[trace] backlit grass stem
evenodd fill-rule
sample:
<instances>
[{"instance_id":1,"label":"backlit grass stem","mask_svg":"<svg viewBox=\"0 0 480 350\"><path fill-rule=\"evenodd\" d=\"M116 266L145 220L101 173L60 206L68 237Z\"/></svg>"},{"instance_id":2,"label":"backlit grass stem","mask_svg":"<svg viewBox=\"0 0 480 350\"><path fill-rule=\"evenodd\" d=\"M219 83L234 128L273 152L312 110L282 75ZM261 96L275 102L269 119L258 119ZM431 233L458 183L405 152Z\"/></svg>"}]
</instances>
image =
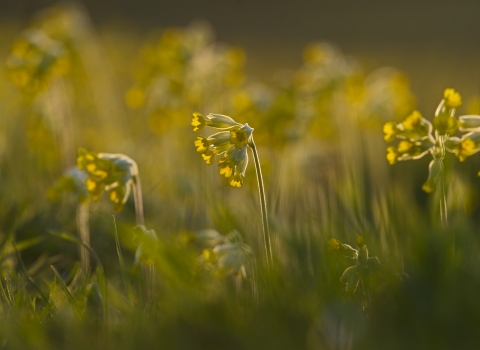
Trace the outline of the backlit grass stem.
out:
<instances>
[{"instance_id":1,"label":"backlit grass stem","mask_svg":"<svg viewBox=\"0 0 480 350\"><path fill-rule=\"evenodd\" d=\"M269 271L273 263L273 258L268 224L268 220L266 202L264 185L258 153L256 146L254 142L253 137L251 137L248 144L252 151L254 158L257 179L259 190L260 204L262 220L265 251L266 253L267 267Z\"/></svg>"}]
</instances>

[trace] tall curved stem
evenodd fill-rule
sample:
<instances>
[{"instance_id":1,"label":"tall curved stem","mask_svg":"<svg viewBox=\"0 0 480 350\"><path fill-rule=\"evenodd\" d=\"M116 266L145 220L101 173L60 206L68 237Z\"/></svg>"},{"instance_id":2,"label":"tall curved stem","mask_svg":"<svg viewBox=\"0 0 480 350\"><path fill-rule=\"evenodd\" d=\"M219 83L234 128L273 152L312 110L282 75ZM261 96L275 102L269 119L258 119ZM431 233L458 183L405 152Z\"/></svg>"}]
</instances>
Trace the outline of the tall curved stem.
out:
<instances>
[{"instance_id":1,"label":"tall curved stem","mask_svg":"<svg viewBox=\"0 0 480 350\"><path fill-rule=\"evenodd\" d=\"M261 213L262 219L263 229L264 243L266 255L267 267L269 271L273 263L273 258L269 231L268 222L266 202L264 186L261 169L258 153L257 149L252 137L248 144L252 151L254 158L255 167L259 191Z\"/></svg>"},{"instance_id":2,"label":"tall curved stem","mask_svg":"<svg viewBox=\"0 0 480 350\"><path fill-rule=\"evenodd\" d=\"M88 202L86 203L79 203L77 207L77 218L76 216L77 223L77 227L79 234L80 238L85 244L90 245L89 220L89 206ZM88 275L90 268L90 254L87 248L81 245L79 247L80 253L81 263L84 273Z\"/></svg>"},{"instance_id":3,"label":"tall curved stem","mask_svg":"<svg viewBox=\"0 0 480 350\"><path fill-rule=\"evenodd\" d=\"M144 219L143 200L142 195L141 184L139 176L136 176L135 179L133 186L134 201L135 205L136 217L136 224L139 225L143 225L145 224Z\"/></svg>"}]
</instances>

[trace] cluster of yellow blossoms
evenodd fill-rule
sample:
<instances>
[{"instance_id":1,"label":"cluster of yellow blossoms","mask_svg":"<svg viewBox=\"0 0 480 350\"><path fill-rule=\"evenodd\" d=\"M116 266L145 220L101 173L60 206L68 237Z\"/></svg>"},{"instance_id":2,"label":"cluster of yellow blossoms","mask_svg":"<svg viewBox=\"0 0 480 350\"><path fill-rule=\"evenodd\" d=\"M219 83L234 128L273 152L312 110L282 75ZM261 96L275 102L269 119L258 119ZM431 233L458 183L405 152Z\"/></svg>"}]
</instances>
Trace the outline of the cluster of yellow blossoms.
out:
<instances>
[{"instance_id":1,"label":"cluster of yellow blossoms","mask_svg":"<svg viewBox=\"0 0 480 350\"><path fill-rule=\"evenodd\" d=\"M79 170L85 170L88 176L85 183L88 192L93 201L97 201L104 191L108 192L110 201L114 204L115 211L121 211L128 198L132 186L138 176L138 169L136 163L130 158L121 154L98 153L90 152L84 149L78 149L77 165Z\"/></svg>"},{"instance_id":2,"label":"cluster of yellow blossoms","mask_svg":"<svg viewBox=\"0 0 480 350\"><path fill-rule=\"evenodd\" d=\"M480 151L480 116L474 116L470 115L455 117L456 109L462 105L461 95L453 89L446 89L442 100L436 110L434 118L432 123L426 119L417 111L412 112L405 120L400 123L389 122L385 124L383 130L385 134L384 141L389 142L399 139L398 145L387 147L387 161L392 165L399 161L421 158L428 153L432 154L433 159L430 165L429 177L423 186L423 190L429 193L435 191L436 184L443 169L443 158L446 151L452 153L462 162L468 157ZM467 132L460 137L453 136L457 131Z\"/></svg>"},{"instance_id":3,"label":"cluster of yellow blossoms","mask_svg":"<svg viewBox=\"0 0 480 350\"><path fill-rule=\"evenodd\" d=\"M242 125L236 122L231 118L227 116L218 114L208 114L205 118L201 113L195 112L191 124L194 128L194 132L202 130L206 126L222 130L206 138L199 135L194 143L197 149L197 152L201 154L206 163L210 165L214 163L217 156L220 157L218 161L220 174L228 178L229 184L234 187L240 187L242 186L248 161L247 146L251 140L253 129L247 124Z\"/></svg>"}]
</instances>

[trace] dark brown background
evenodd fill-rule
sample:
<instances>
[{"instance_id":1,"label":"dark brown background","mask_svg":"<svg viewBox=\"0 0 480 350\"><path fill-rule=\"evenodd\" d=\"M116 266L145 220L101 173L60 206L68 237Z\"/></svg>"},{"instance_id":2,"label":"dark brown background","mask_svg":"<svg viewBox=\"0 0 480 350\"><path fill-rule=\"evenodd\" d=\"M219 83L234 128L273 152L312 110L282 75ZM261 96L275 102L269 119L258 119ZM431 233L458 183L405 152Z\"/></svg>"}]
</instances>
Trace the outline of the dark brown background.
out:
<instances>
[{"instance_id":1,"label":"dark brown background","mask_svg":"<svg viewBox=\"0 0 480 350\"><path fill-rule=\"evenodd\" d=\"M249 59L247 69L252 73L267 79L279 68L295 68L300 64L302 48L308 43L317 40L325 40L335 43L347 54L359 59L367 70L386 65L397 67L408 74L420 109L426 114L433 111L445 87L453 87L460 91L467 101L480 93L480 1L438 1L335 0L325 1L303 0L294 1L214 0L209 1L199 0L84 0L82 2L98 27L118 18L130 23L144 31L154 28L172 26L184 26L196 19L205 19L213 25L219 40L243 46L247 51ZM19 19L26 24L31 14L56 2L49 0L0 0L0 19Z\"/></svg>"}]
</instances>

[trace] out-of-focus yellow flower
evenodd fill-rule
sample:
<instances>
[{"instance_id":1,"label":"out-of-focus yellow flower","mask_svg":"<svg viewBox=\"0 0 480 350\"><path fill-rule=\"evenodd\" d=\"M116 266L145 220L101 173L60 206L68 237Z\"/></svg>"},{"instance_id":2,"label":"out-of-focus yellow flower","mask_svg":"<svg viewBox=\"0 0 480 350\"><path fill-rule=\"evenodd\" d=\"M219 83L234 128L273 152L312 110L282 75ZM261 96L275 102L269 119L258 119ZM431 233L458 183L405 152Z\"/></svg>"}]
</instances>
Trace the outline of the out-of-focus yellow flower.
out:
<instances>
[{"instance_id":1,"label":"out-of-focus yellow flower","mask_svg":"<svg viewBox=\"0 0 480 350\"><path fill-rule=\"evenodd\" d=\"M19 87L29 92L36 93L46 87L53 76L64 75L69 69L70 64L65 47L59 42L50 38L43 31L36 29L29 29L23 32L22 37L15 42L7 62L12 82Z\"/></svg>"},{"instance_id":2,"label":"out-of-focus yellow flower","mask_svg":"<svg viewBox=\"0 0 480 350\"><path fill-rule=\"evenodd\" d=\"M399 142L398 147L398 151L401 153L405 153L409 151L413 148L414 144L413 143L408 141L403 140Z\"/></svg>"},{"instance_id":3,"label":"out-of-focus yellow flower","mask_svg":"<svg viewBox=\"0 0 480 350\"><path fill-rule=\"evenodd\" d=\"M451 88L446 88L444 92L444 96L445 102L447 106L452 108L456 108L462 105L462 99L460 94L453 89Z\"/></svg>"},{"instance_id":4,"label":"out-of-focus yellow flower","mask_svg":"<svg viewBox=\"0 0 480 350\"><path fill-rule=\"evenodd\" d=\"M386 158L390 165L392 165L399 161L414 159L418 159L422 157L430 151L431 145L428 140L414 142L406 140L402 140L398 143L397 147L391 146L387 148L387 153Z\"/></svg>"},{"instance_id":5,"label":"out-of-focus yellow flower","mask_svg":"<svg viewBox=\"0 0 480 350\"><path fill-rule=\"evenodd\" d=\"M393 141L400 130L397 128L396 123L393 122L389 122L385 124L383 128L384 135L384 139L386 142L390 142Z\"/></svg>"},{"instance_id":6,"label":"out-of-focus yellow flower","mask_svg":"<svg viewBox=\"0 0 480 350\"><path fill-rule=\"evenodd\" d=\"M467 137L461 141L459 150L457 155L458 157L460 162L462 162L469 156L473 155L475 152L475 144L471 139Z\"/></svg>"},{"instance_id":7,"label":"out-of-focus yellow flower","mask_svg":"<svg viewBox=\"0 0 480 350\"><path fill-rule=\"evenodd\" d=\"M395 147L391 146L389 147L387 147L387 153L386 158L389 164L392 165L396 163L398 158L400 154L397 151Z\"/></svg>"},{"instance_id":8,"label":"out-of-focus yellow flower","mask_svg":"<svg viewBox=\"0 0 480 350\"><path fill-rule=\"evenodd\" d=\"M146 99L145 95L144 90L139 87L131 87L125 94L125 101L128 106L129 107L133 109L137 109L141 107L145 104Z\"/></svg>"},{"instance_id":9,"label":"out-of-focus yellow flower","mask_svg":"<svg viewBox=\"0 0 480 350\"><path fill-rule=\"evenodd\" d=\"M465 161L467 157L471 156L480 151L480 132L472 132L464 135L461 139L457 137L453 137L449 139L446 143L446 149L457 156L460 162Z\"/></svg>"},{"instance_id":10,"label":"out-of-focus yellow flower","mask_svg":"<svg viewBox=\"0 0 480 350\"><path fill-rule=\"evenodd\" d=\"M85 182L87 190L92 200L97 201L103 192L107 190L110 201L114 204L115 211L121 211L127 200L132 187L138 176L138 169L136 163L130 158L121 154L98 153L90 152L84 149L78 149L77 169L86 171L88 177Z\"/></svg>"},{"instance_id":11,"label":"out-of-focus yellow flower","mask_svg":"<svg viewBox=\"0 0 480 350\"><path fill-rule=\"evenodd\" d=\"M412 112L412 114L407 117L402 123L404 130L414 130L418 128L421 124L422 119L422 115L417 111L416 110Z\"/></svg>"},{"instance_id":12,"label":"out-of-focus yellow flower","mask_svg":"<svg viewBox=\"0 0 480 350\"><path fill-rule=\"evenodd\" d=\"M236 122L228 116L216 114L209 114L205 117L196 111L193 115L192 126L194 126L194 131L198 131L206 125L217 129L224 130L205 138L199 135L194 142L197 152L201 154L203 158L208 165L213 164L217 155L221 156L218 162L220 175L225 176L228 180L229 184L234 187L242 187L243 180L248 162L247 145L252 135L253 129L248 124L242 125Z\"/></svg>"}]
</instances>

